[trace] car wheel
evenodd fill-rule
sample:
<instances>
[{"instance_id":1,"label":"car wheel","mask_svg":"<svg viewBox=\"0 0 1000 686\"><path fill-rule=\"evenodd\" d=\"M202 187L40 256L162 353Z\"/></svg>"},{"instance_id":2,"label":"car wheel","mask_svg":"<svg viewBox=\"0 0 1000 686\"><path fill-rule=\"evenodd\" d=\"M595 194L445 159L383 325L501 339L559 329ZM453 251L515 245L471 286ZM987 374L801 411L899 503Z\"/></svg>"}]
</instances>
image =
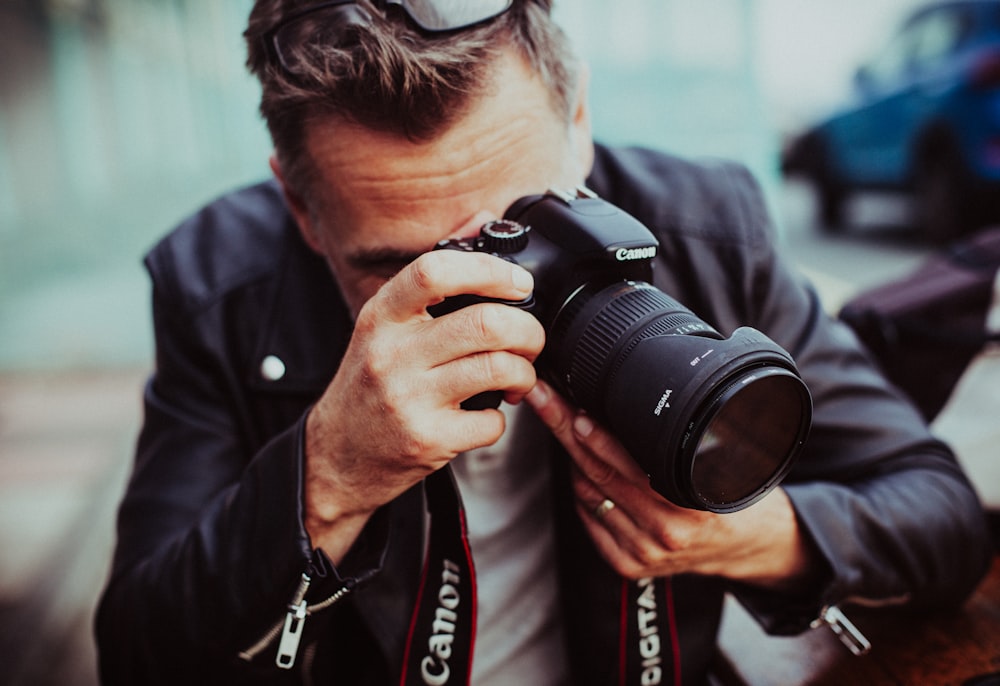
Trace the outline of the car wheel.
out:
<instances>
[{"instance_id":1,"label":"car wheel","mask_svg":"<svg viewBox=\"0 0 1000 686\"><path fill-rule=\"evenodd\" d=\"M941 148L937 152L923 156L915 175L915 224L921 234L928 242L939 245L956 239L969 230L973 223L972 210L973 204L968 181L962 162L957 152L951 149Z\"/></svg>"},{"instance_id":2,"label":"car wheel","mask_svg":"<svg viewBox=\"0 0 1000 686\"><path fill-rule=\"evenodd\" d=\"M818 218L820 227L829 232L839 232L844 228L845 214L844 209L846 201L846 193L840 185L830 179L819 178L815 182L817 192L818 212Z\"/></svg>"},{"instance_id":3,"label":"car wheel","mask_svg":"<svg viewBox=\"0 0 1000 686\"><path fill-rule=\"evenodd\" d=\"M845 208L847 193L845 186L839 181L831 163L826 141L816 136L810 143L810 176L816 192L817 200L817 218L820 228L829 232L835 232L843 229L845 221Z\"/></svg>"}]
</instances>

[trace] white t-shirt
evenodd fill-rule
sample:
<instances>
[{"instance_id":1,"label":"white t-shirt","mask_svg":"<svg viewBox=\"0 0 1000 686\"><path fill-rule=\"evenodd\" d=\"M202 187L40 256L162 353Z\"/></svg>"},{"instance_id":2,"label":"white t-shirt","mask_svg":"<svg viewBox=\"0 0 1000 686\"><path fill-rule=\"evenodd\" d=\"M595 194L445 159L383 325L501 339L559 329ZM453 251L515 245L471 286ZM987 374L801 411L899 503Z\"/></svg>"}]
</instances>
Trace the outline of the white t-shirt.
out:
<instances>
[{"instance_id":1,"label":"white t-shirt","mask_svg":"<svg viewBox=\"0 0 1000 686\"><path fill-rule=\"evenodd\" d=\"M552 437L526 404L515 407L504 404L500 407L507 417L507 430L497 444L460 455L451 464L460 489L466 513L470 544L476 571L478 595L477 631L473 657L472 682L476 686L494 686L515 684L550 685L568 683L567 657L559 605L549 463L544 451Z\"/></svg>"}]
</instances>

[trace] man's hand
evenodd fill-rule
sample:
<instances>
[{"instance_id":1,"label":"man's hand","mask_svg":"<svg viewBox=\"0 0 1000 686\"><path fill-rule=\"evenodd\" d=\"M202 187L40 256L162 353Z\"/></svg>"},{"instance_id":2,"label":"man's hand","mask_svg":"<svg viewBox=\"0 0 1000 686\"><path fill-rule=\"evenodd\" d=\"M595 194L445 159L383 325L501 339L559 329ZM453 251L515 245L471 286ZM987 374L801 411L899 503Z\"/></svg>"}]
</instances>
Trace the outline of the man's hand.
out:
<instances>
[{"instance_id":1,"label":"man's hand","mask_svg":"<svg viewBox=\"0 0 1000 686\"><path fill-rule=\"evenodd\" d=\"M446 297L467 293L507 300L523 299L531 293L534 281L525 269L487 254L442 250L423 254L389 281L361 308L349 346L334 379L308 417L306 457L306 525L315 546L321 546L335 562L344 555L371 513L464 451L494 443L504 431L504 417L498 410L466 411L459 408L462 401L484 390L504 390L508 401L518 402L536 383L533 362L544 346L544 330L532 314L498 303L479 303L435 319L426 310Z\"/></svg>"},{"instance_id":2,"label":"man's hand","mask_svg":"<svg viewBox=\"0 0 1000 686\"><path fill-rule=\"evenodd\" d=\"M789 499L782 489L776 489L756 504L738 512L724 515L678 507L651 489L647 475L610 433L595 424L587 415L571 407L541 380L526 398L543 422L552 430L574 460L573 483L579 516L600 552L616 571L629 578L690 573L721 576L767 587L792 590L806 583L812 568L812 554L799 527Z\"/></svg>"}]
</instances>

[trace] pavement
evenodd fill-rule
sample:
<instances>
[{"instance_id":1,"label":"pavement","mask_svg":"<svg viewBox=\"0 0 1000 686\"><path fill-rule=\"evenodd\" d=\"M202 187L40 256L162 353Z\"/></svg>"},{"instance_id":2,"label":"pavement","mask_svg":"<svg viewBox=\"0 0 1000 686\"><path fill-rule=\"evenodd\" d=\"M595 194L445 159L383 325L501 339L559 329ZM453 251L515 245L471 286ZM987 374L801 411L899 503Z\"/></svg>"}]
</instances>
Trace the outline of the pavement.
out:
<instances>
[{"instance_id":1,"label":"pavement","mask_svg":"<svg viewBox=\"0 0 1000 686\"><path fill-rule=\"evenodd\" d=\"M141 390L146 372L143 368L86 372L0 373L0 684L7 686L95 686L98 682L91 626L95 604L107 573L112 548L116 504L124 488L141 414Z\"/></svg>"}]
</instances>

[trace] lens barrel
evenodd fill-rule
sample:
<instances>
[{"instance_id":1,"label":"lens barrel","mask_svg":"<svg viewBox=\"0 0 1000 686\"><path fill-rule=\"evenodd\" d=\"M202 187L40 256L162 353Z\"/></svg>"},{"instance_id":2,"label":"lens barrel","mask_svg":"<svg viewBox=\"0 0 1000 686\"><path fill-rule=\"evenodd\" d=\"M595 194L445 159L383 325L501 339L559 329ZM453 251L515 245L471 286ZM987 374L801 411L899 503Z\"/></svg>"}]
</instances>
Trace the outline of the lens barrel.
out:
<instances>
[{"instance_id":1,"label":"lens barrel","mask_svg":"<svg viewBox=\"0 0 1000 686\"><path fill-rule=\"evenodd\" d=\"M805 440L811 421L811 397L788 354L760 332L744 326L727 339L675 300L646 282L621 281L586 285L570 296L552 323L543 363L551 380L566 395L605 423L650 476L652 488L680 506L727 513L745 508L768 493L785 477Z\"/></svg>"}]
</instances>

